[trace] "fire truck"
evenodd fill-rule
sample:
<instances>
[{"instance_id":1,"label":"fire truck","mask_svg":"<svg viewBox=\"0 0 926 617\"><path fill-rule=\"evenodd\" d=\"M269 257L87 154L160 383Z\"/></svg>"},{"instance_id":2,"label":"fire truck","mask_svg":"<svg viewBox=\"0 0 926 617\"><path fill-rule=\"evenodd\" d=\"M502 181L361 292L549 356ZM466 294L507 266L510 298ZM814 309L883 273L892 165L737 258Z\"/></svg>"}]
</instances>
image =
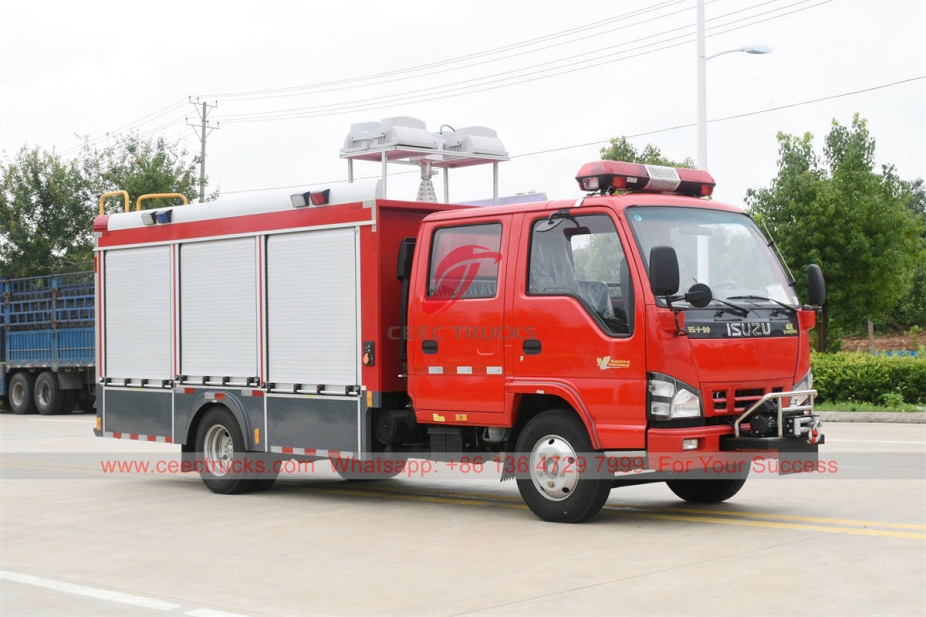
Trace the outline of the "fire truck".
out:
<instances>
[{"instance_id":1,"label":"fire truck","mask_svg":"<svg viewBox=\"0 0 926 617\"><path fill-rule=\"evenodd\" d=\"M264 489L274 482L278 468L261 468L262 476L234 464L250 458L349 461L456 461L466 456L496 462L503 479L515 478L523 499L538 518L556 522L582 522L601 510L613 486L661 481L685 501L717 504L741 489L750 470L715 476L686 475L658 468L660 459L758 452L771 457L802 456L814 462L823 437L814 407L808 336L825 293L820 268L810 266L808 304L800 304L793 279L774 246L741 208L709 200L715 184L708 171L599 160L579 167L575 198L535 203L478 207L450 204L448 174L458 168L491 163L497 203L498 163L508 156L494 131L478 126L434 135L420 121L405 117L353 125L342 150L350 182L271 195L104 215L96 218L97 436L179 444L186 460L207 464L198 469L208 488L222 495ZM420 167L421 184L415 201L387 199L387 166L395 162ZM354 182L354 162L380 164L382 176L373 182ZM595 464L629 457L643 461L632 470ZM430 177L443 173L445 198L439 202ZM387 477L402 467L377 467ZM338 464L337 471L350 479L350 468Z\"/></svg>"}]
</instances>

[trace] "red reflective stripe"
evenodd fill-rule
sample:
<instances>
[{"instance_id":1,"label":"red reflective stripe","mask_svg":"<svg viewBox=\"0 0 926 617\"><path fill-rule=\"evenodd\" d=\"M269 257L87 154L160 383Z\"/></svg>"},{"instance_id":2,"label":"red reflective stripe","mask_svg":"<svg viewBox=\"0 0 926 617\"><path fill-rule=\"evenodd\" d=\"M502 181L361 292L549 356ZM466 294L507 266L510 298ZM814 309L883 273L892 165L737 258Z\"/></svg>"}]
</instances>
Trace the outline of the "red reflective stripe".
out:
<instances>
[{"instance_id":1,"label":"red reflective stripe","mask_svg":"<svg viewBox=\"0 0 926 617\"><path fill-rule=\"evenodd\" d=\"M332 458L341 458L341 452L339 451L329 451L329 457Z\"/></svg>"},{"instance_id":2,"label":"red reflective stripe","mask_svg":"<svg viewBox=\"0 0 926 617\"><path fill-rule=\"evenodd\" d=\"M128 438L132 440L137 440L139 439L139 435L137 434L130 434Z\"/></svg>"},{"instance_id":3,"label":"red reflective stripe","mask_svg":"<svg viewBox=\"0 0 926 617\"><path fill-rule=\"evenodd\" d=\"M147 435L147 441L152 442L156 442L157 440L157 436L153 435L149 435L148 437Z\"/></svg>"},{"instance_id":4,"label":"red reflective stripe","mask_svg":"<svg viewBox=\"0 0 926 617\"><path fill-rule=\"evenodd\" d=\"M184 394L194 394L196 389L187 387L188 388L184 388Z\"/></svg>"},{"instance_id":5,"label":"red reflective stripe","mask_svg":"<svg viewBox=\"0 0 926 617\"><path fill-rule=\"evenodd\" d=\"M122 438L122 433L114 432L113 434L112 432L113 438L120 439Z\"/></svg>"},{"instance_id":6,"label":"red reflective stripe","mask_svg":"<svg viewBox=\"0 0 926 617\"><path fill-rule=\"evenodd\" d=\"M224 400L226 396L225 393L215 393L214 397L216 401L217 400Z\"/></svg>"},{"instance_id":7,"label":"red reflective stripe","mask_svg":"<svg viewBox=\"0 0 926 617\"><path fill-rule=\"evenodd\" d=\"M261 390L252 390L251 395L254 397L263 397L265 393Z\"/></svg>"},{"instance_id":8,"label":"red reflective stripe","mask_svg":"<svg viewBox=\"0 0 926 617\"><path fill-rule=\"evenodd\" d=\"M282 453L291 454L292 454L294 449L291 447L281 447Z\"/></svg>"},{"instance_id":9,"label":"red reflective stripe","mask_svg":"<svg viewBox=\"0 0 926 617\"><path fill-rule=\"evenodd\" d=\"M173 437L167 436L169 437L165 437L165 443L173 443L172 438Z\"/></svg>"}]
</instances>

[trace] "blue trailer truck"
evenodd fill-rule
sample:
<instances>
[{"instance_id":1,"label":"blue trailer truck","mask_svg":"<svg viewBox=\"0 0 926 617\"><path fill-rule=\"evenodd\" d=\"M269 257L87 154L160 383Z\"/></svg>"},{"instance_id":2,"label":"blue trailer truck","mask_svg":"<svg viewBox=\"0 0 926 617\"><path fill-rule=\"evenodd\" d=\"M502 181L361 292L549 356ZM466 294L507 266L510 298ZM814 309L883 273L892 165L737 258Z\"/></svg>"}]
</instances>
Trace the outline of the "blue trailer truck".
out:
<instances>
[{"instance_id":1,"label":"blue trailer truck","mask_svg":"<svg viewBox=\"0 0 926 617\"><path fill-rule=\"evenodd\" d=\"M16 414L40 413L47 415L69 413L77 407L88 412L93 410L95 374L94 273L90 271L16 279L0 279L2 295L2 320L0 324L0 396Z\"/></svg>"}]
</instances>

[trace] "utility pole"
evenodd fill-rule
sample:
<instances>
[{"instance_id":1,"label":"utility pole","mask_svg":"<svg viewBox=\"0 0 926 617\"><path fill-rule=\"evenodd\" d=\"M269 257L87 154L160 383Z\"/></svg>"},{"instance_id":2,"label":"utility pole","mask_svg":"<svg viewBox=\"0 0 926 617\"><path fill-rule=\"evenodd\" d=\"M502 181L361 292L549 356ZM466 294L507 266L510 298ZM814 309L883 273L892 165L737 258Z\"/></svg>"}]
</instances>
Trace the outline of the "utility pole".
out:
<instances>
[{"instance_id":1,"label":"utility pole","mask_svg":"<svg viewBox=\"0 0 926 617\"><path fill-rule=\"evenodd\" d=\"M199 181L200 186L199 197L200 204L204 201L205 183L206 137L214 130L220 128L218 123L213 126L209 124L207 119L209 111L217 107L217 101L212 106L203 101L200 108L199 101L193 102L190 98L190 102L196 110L200 120L199 124L191 124L187 118L187 124L192 127L200 139L201 143L200 180Z\"/></svg>"}]
</instances>

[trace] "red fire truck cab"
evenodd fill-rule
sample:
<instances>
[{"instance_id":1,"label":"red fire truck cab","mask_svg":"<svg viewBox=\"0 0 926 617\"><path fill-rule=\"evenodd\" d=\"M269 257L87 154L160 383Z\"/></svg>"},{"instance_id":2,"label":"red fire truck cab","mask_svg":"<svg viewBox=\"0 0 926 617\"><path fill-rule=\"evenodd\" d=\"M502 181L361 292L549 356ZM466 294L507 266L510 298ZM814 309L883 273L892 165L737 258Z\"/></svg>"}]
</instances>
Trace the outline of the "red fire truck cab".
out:
<instances>
[{"instance_id":1,"label":"red fire truck cab","mask_svg":"<svg viewBox=\"0 0 926 617\"><path fill-rule=\"evenodd\" d=\"M225 463L198 469L210 489L225 494L269 487L278 469L269 464L254 476L231 465L247 457L332 459L344 477L356 476L343 461L493 461L504 478L514 478L531 511L546 521L579 522L599 512L613 486L661 481L684 500L705 503L727 500L743 486L749 467L721 475L685 474L669 463L693 456L752 453L815 459L822 436L814 412L808 336L824 292L819 268L811 267L809 305L800 305L791 277L773 247L743 209L707 200L715 184L707 172L597 160L582 167L576 178L583 193L576 199L503 206L471 207L383 199L381 183L364 194L357 183L295 194L115 214L97 218L98 436L176 442L193 461ZM403 468L388 465L376 468L388 477Z\"/></svg>"}]
</instances>

